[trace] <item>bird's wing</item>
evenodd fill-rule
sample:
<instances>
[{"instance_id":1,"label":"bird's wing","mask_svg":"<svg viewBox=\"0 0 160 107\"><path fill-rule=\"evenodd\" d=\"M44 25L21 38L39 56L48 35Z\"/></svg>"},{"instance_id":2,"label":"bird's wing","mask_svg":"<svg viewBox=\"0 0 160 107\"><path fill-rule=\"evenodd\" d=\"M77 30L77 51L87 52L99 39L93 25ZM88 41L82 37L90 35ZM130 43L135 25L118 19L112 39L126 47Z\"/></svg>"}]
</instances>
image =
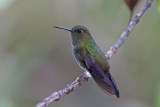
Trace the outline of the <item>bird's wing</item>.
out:
<instances>
[{"instance_id":1,"label":"bird's wing","mask_svg":"<svg viewBox=\"0 0 160 107\"><path fill-rule=\"evenodd\" d=\"M104 71L100 65L99 62L98 62L94 59L96 58L92 56L89 50L88 49L85 55L83 55L84 63L88 71L89 71L93 78L99 86L104 92L109 93L113 95L117 95L115 96L119 97L119 92L115 82L109 71L105 71L104 73Z\"/></svg>"}]
</instances>

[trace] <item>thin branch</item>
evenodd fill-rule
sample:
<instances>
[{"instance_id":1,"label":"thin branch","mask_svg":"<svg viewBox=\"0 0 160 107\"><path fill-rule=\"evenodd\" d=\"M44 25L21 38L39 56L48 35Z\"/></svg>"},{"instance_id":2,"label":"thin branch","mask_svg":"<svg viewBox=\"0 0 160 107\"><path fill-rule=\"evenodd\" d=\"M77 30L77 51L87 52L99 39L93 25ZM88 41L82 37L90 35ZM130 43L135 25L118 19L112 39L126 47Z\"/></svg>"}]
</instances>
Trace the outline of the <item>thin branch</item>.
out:
<instances>
[{"instance_id":1,"label":"thin branch","mask_svg":"<svg viewBox=\"0 0 160 107\"><path fill-rule=\"evenodd\" d=\"M136 15L131 21L129 24L129 25L122 33L120 37L116 43L112 46L106 54L105 56L109 59L113 56L112 55L116 53L121 45L122 45L133 29L139 21L142 16L151 5L151 2L152 4L153 0L147 0L146 2L140 10Z\"/></svg>"},{"instance_id":2,"label":"thin branch","mask_svg":"<svg viewBox=\"0 0 160 107\"><path fill-rule=\"evenodd\" d=\"M74 90L75 88L79 86L90 78L92 76L87 72L89 71L85 71L84 73L77 77L75 81L68 85L63 89L56 92L54 92L49 96L47 97L42 101L35 106L38 107L48 107L48 105L52 102L57 101L63 96L61 95L68 94Z\"/></svg>"},{"instance_id":3,"label":"thin branch","mask_svg":"<svg viewBox=\"0 0 160 107\"><path fill-rule=\"evenodd\" d=\"M86 71L84 71L84 73L77 77L75 81L68 85L63 89L52 93L51 95L47 97L42 101L38 103L35 107L48 107L48 106L51 102L58 101L64 94L68 94L74 90L74 89L82 84L86 81L91 77L89 73ZM142 16L151 5L151 3L154 1L152 0L147 0L143 6L133 19L131 21L129 25L122 33L119 39L118 40L110 49L106 54L107 55L105 55L107 59L110 59L114 53L115 54L118 50L119 48L124 42L131 32L135 26L139 21Z\"/></svg>"}]
</instances>

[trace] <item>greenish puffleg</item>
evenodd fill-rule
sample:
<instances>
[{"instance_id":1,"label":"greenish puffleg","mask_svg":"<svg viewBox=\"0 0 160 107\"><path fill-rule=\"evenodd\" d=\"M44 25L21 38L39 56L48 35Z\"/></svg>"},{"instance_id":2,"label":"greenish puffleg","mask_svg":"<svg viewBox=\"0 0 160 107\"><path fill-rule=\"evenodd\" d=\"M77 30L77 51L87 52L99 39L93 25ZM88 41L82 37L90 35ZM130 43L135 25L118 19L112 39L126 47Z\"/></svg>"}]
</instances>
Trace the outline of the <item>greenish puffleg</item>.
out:
<instances>
[{"instance_id":1,"label":"greenish puffleg","mask_svg":"<svg viewBox=\"0 0 160 107\"><path fill-rule=\"evenodd\" d=\"M119 92L119 91L113 77L112 76L109 70L110 69L108 61L104 54L100 48L96 43L92 37L89 31L86 27L79 25L76 26L72 27L72 29L62 27L54 26L56 28L63 29L71 32L72 42L72 49L74 57L79 65L83 70L87 70L92 76L93 78L101 89L105 92L114 95L116 95L118 99L120 97Z\"/></svg>"}]
</instances>

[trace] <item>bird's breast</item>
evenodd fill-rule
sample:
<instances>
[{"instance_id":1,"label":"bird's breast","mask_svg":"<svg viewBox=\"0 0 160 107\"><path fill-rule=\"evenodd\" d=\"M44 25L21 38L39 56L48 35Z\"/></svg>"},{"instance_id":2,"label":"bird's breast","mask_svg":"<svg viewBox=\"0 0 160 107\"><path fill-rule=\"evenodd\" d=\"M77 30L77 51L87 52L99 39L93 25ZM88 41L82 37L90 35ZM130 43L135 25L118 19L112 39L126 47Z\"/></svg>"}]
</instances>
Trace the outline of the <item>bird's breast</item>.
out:
<instances>
[{"instance_id":1,"label":"bird's breast","mask_svg":"<svg viewBox=\"0 0 160 107\"><path fill-rule=\"evenodd\" d=\"M72 53L76 61L80 67L84 70L86 70L85 66L83 62L83 59L81 55L81 51L84 49L79 45L80 46L74 46L73 44L72 49Z\"/></svg>"}]
</instances>

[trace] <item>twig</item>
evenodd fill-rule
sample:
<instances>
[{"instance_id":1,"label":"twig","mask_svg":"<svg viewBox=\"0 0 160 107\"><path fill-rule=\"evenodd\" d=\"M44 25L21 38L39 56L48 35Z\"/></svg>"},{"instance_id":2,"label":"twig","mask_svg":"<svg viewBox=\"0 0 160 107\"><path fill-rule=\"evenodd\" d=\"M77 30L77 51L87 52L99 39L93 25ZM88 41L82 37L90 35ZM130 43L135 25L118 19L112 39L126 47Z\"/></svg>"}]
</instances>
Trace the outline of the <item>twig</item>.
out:
<instances>
[{"instance_id":1,"label":"twig","mask_svg":"<svg viewBox=\"0 0 160 107\"><path fill-rule=\"evenodd\" d=\"M58 101L61 97L61 96L65 94L69 94L71 92L77 87L79 86L90 78L92 76L87 72L89 71L85 71L84 73L77 77L75 81L68 85L63 89L56 92L53 92L50 96L46 97L43 101L37 104L36 107L48 107L48 103L49 104L54 101Z\"/></svg>"},{"instance_id":2,"label":"twig","mask_svg":"<svg viewBox=\"0 0 160 107\"><path fill-rule=\"evenodd\" d=\"M75 81L68 85L63 89L59 91L55 92L54 92L49 96L42 101L37 104L36 107L48 107L48 105L52 102L57 101L63 96L61 95L68 94L74 90L75 88L79 86L86 81L91 77L89 73L87 71L83 71L85 72L81 75L77 77ZM135 26L139 21L142 16L151 5L151 3L154 1L152 0L147 0L143 6L133 19L131 21L129 25L122 33L119 39L118 40L110 49L106 54L107 55L105 55L107 59L110 59L114 53L115 54L118 50L119 48L124 42L131 32Z\"/></svg>"},{"instance_id":3,"label":"twig","mask_svg":"<svg viewBox=\"0 0 160 107\"><path fill-rule=\"evenodd\" d=\"M106 54L105 56L109 59L113 56L112 55L116 53L121 45L122 45L131 32L135 26L139 21L142 16L151 5L151 3L154 1L152 0L147 0L146 2L140 10L136 15L131 21L129 24L129 25L122 33L120 37L116 43L112 46Z\"/></svg>"}]
</instances>

